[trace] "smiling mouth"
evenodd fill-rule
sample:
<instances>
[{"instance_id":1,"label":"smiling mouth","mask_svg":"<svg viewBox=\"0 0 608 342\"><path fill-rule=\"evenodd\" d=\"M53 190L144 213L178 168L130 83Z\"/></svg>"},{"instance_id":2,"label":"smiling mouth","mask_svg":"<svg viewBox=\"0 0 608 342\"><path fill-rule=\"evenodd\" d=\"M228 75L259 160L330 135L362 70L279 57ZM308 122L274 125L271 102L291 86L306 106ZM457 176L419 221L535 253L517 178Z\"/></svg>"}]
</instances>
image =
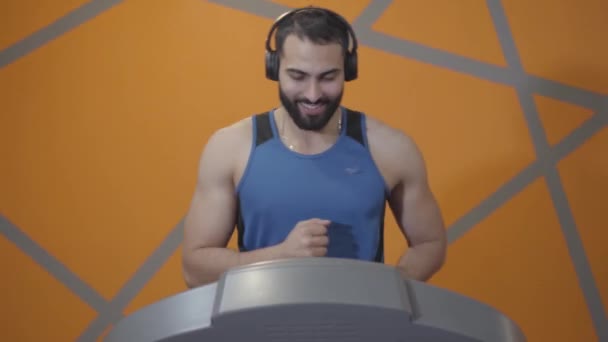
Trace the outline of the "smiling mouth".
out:
<instances>
[{"instance_id":1,"label":"smiling mouth","mask_svg":"<svg viewBox=\"0 0 608 342\"><path fill-rule=\"evenodd\" d=\"M326 104L323 102L318 102L314 104L306 102L299 102L298 105L299 107L301 112L306 115L317 115L322 114L326 107Z\"/></svg>"}]
</instances>

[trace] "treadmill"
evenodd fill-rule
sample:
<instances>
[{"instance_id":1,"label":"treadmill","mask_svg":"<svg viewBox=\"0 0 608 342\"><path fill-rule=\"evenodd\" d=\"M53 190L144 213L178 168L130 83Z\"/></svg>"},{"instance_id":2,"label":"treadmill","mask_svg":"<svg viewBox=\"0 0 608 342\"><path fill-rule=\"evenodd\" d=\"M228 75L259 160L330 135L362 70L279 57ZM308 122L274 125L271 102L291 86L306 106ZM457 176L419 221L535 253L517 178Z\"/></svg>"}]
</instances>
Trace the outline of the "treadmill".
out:
<instances>
[{"instance_id":1,"label":"treadmill","mask_svg":"<svg viewBox=\"0 0 608 342\"><path fill-rule=\"evenodd\" d=\"M428 342L523 342L527 339L514 321L490 306L459 294L415 280L405 280L394 267L380 263L348 259L323 257L290 259L262 262L231 269L224 273L217 282L191 289L156 302L137 311L118 322L105 338L104 342L229 342L236 341L259 342L370 342Z\"/></svg>"}]
</instances>

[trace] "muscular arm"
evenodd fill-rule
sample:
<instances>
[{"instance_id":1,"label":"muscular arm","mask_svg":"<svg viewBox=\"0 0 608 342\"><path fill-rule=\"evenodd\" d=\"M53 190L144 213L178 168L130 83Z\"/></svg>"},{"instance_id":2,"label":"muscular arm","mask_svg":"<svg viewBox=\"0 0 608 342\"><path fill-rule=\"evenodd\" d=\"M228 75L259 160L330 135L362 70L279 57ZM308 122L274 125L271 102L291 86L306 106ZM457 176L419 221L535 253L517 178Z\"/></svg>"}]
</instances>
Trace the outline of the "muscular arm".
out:
<instances>
[{"instance_id":1,"label":"muscular arm","mask_svg":"<svg viewBox=\"0 0 608 342\"><path fill-rule=\"evenodd\" d=\"M266 248L255 251L243 253L226 248L228 242L235 226L236 208L236 199L233 179L234 161L229 151L234 152L239 142L239 132L234 132L234 128L224 128L213 135L209 140L200 160L197 184L190 207L185 219L183 240L182 259L183 272L186 284L191 288L217 281L221 274L232 267L281 257L280 246Z\"/></svg>"},{"instance_id":2,"label":"muscular arm","mask_svg":"<svg viewBox=\"0 0 608 342\"><path fill-rule=\"evenodd\" d=\"M393 130L388 136L387 142L390 149L386 154L390 161L390 168L394 175L396 181L389 198L389 205L400 228L407 239L409 246L408 250L402 255L397 265L406 277L422 281L427 281L443 266L446 257L447 239L443 219L437 202L429 186L426 168L422 155L413 141L407 136Z\"/></svg>"}]
</instances>

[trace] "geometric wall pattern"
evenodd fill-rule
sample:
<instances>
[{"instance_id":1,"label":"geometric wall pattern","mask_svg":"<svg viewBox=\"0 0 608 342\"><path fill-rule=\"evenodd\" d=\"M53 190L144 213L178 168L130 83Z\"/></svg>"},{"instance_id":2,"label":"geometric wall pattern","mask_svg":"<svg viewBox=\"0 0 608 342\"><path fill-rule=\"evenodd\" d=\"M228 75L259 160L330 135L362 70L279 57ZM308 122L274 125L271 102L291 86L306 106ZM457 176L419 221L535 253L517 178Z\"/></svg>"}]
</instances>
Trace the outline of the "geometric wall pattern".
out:
<instances>
[{"instance_id":1,"label":"geometric wall pattern","mask_svg":"<svg viewBox=\"0 0 608 342\"><path fill-rule=\"evenodd\" d=\"M431 182L446 219L450 244L446 266L429 282L487 302L519 322L530 341L608 341L608 234L605 216L608 182L608 50L604 33L608 31L608 3L599 1L511 0L306 1L302 0L250 1L39 0L35 3L6 0L0 7L0 139L2 166L0 173L0 254L4 278L0 287L4 339L15 341L98 341L116 321L145 305L185 289L180 271L181 221L193 190L198 156L207 138L217 128L276 103L276 85L263 79L263 41L273 19L292 7L314 4L336 9L352 22L360 42L361 79L346 86L345 102L408 132L417 141L426 158ZM393 264L406 246L391 217L387 216L386 261Z\"/></svg>"}]
</instances>

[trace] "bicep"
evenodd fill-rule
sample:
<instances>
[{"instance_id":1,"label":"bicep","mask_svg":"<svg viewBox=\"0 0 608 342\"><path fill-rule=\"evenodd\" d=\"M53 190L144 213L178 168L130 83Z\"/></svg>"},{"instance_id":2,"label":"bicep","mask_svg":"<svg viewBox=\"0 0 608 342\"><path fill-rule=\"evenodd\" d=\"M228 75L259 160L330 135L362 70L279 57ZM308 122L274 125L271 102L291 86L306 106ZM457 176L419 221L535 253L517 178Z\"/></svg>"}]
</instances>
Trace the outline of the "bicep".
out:
<instances>
[{"instance_id":1,"label":"bicep","mask_svg":"<svg viewBox=\"0 0 608 342\"><path fill-rule=\"evenodd\" d=\"M215 185L205 188L197 189L194 195L187 215L184 224L184 248L193 249L204 247L225 247L232 233L235 224L234 213L236 205L234 196L228 187Z\"/></svg>"},{"instance_id":2,"label":"bicep","mask_svg":"<svg viewBox=\"0 0 608 342\"><path fill-rule=\"evenodd\" d=\"M439 239L443 239L445 232L443 222L437 201L431 192L427 184L422 182L406 184L401 184L397 186L391 195L390 202L391 208L398 223L401 229L407 238L410 245L414 245Z\"/></svg>"},{"instance_id":3,"label":"bicep","mask_svg":"<svg viewBox=\"0 0 608 342\"><path fill-rule=\"evenodd\" d=\"M184 224L184 248L190 250L205 247L226 247L235 225L236 198L232 181L231 165L224 152L227 146L220 137L214 136L210 140L200 160L197 184Z\"/></svg>"},{"instance_id":4,"label":"bicep","mask_svg":"<svg viewBox=\"0 0 608 342\"><path fill-rule=\"evenodd\" d=\"M400 180L392 191L389 202L395 218L411 246L427 242L445 240L445 229L444 224L438 203L429 185L425 163L421 153L411 141L408 147L403 149L402 166L398 168Z\"/></svg>"}]
</instances>

